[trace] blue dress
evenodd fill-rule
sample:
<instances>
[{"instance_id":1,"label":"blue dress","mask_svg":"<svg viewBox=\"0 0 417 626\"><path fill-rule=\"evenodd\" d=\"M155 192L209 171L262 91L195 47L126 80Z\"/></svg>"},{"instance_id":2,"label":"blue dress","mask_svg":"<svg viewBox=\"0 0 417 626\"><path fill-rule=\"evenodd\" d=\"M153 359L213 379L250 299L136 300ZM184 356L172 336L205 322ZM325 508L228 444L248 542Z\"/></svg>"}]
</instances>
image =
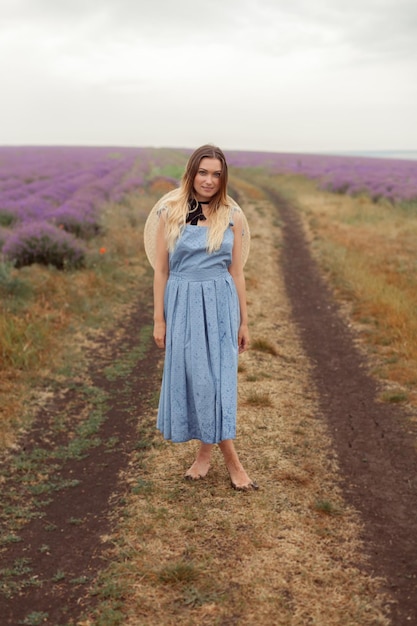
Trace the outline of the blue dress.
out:
<instances>
[{"instance_id":1,"label":"blue dress","mask_svg":"<svg viewBox=\"0 0 417 626\"><path fill-rule=\"evenodd\" d=\"M186 224L174 250L169 257L169 274L164 297L166 328L166 352L157 421L157 427L166 439L176 442L183 442L193 439L212 444L236 437L238 338L240 318L239 303L234 281L228 270L232 257L234 234L230 226L226 229L220 249L210 254L206 251L208 228Z\"/></svg>"}]
</instances>

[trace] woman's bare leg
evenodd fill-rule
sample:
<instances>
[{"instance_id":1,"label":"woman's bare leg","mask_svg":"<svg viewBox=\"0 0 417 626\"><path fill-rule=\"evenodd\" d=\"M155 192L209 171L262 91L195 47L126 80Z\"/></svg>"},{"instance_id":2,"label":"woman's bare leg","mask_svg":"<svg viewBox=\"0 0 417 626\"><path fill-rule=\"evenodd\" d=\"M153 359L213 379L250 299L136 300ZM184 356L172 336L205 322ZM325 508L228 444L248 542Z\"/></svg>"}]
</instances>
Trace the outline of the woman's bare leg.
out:
<instances>
[{"instance_id":1,"label":"woman's bare leg","mask_svg":"<svg viewBox=\"0 0 417 626\"><path fill-rule=\"evenodd\" d=\"M211 456L214 444L209 444L201 443L199 449L197 453L196 459L192 465L187 471L185 475L185 478L193 480L197 480L205 477L210 469L210 464Z\"/></svg>"},{"instance_id":2,"label":"woman's bare leg","mask_svg":"<svg viewBox=\"0 0 417 626\"><path fill-rule=\"evenodd\" d=\"M233 487L238 490L245 490L258 489L257 484L252 481L244 469L238 457L238 455L235 449L233 440L229 439L221 442L219 446L223 454L224 460L230 476Z\"/></svg>"}]
</instances>

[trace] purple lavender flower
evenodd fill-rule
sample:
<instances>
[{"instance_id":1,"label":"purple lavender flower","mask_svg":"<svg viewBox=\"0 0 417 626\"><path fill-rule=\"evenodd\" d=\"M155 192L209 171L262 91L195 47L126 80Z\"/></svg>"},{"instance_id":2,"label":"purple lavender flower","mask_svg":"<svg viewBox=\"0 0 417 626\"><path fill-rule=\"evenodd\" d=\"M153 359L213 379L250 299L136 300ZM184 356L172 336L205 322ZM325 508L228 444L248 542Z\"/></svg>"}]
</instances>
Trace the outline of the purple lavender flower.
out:
<instances>
[{"instance_id":1,"label":"purple lavender flower","mask_svg":"<svg viewBox=\"0 0 417 626\"><path fill-rule=\"evenodd\" d=\"M45 265L53 265L59 269L64 269L68 267L81 267L84 263L86 249L77 240L74 236L44 221L33 221L22 225L14 230L7 240L3 247L3 254L6 260L12 261L17 268L27 265L38 263Z\"/></svg>"}]
</instances>

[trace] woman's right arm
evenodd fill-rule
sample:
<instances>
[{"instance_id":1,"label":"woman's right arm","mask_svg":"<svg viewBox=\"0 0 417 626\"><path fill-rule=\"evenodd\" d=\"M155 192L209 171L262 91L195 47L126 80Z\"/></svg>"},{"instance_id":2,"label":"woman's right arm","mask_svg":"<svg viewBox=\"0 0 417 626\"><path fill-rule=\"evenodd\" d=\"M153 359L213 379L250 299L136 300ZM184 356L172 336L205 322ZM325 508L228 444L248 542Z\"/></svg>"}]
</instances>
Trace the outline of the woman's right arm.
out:
<instances>
[{"instance_id":1,"label":"woman's right arm","mask_svg":"<svg viewBox=\"0 0 417 626\"><path fill-rule=\"evenodd\" d=\"M161 212L158 225L156 244L156 250L154 274L154 332L153 334L156 345L160 348L165 348L166 325L164 310L164 297L166 285L169 274L169 260L165 237L165 212Z\"/></svg>"}]
</instances>

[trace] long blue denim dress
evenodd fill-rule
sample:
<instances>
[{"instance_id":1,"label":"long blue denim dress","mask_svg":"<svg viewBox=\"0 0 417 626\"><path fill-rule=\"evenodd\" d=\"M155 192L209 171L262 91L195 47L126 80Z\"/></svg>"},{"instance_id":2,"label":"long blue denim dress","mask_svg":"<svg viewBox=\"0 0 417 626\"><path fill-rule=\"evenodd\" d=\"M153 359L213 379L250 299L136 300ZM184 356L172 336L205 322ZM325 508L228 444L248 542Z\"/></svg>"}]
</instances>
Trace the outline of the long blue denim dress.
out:
<instances>
[{"instance_id":1,"label":"long blue denim dress","mask_svg":"<svg viewBox=\"0 0 417 626\"><path fill-rule=\"evenodd\" d=\"M166 350L157 421L157 427L166 439L176 442L183 442L194 439L207 443L218 443L226 439L234 439L236 435L238 340L238 332L240 316L238 296L233 279L228 269L231 262L234 237L232 222L226 230L220 249L212 253L206 251L208 227L196 225L185 225L174 250L169 256L170 271L164 297L166 328Z\"/></svg>"}]
</instances>

